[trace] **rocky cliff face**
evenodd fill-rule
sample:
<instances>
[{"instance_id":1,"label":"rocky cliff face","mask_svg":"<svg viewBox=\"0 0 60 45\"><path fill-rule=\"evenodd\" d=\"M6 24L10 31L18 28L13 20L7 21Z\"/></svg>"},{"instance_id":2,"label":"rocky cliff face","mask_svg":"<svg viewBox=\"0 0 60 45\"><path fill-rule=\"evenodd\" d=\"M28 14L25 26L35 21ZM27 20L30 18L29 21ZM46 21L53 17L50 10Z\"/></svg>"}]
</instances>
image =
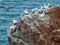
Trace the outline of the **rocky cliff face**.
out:
<instances>
[{"instance_id":1,"label":"rocky cliff face","mask_svg":"<svg viewBox=\"0 0 60 45\"><path fill-rule=\"evenodd\" d=\"M37 9L37 8L33 10L31 10L33 11L29 13L25 13L21 15L19 20L16 24L16 28L13 30L9 29L11 30L8 30L8 36L9 44L12 45L60 45L60 6L55 6L57 7L51 7L41 10L42 9Z\"/></svg>"}]
</instances>

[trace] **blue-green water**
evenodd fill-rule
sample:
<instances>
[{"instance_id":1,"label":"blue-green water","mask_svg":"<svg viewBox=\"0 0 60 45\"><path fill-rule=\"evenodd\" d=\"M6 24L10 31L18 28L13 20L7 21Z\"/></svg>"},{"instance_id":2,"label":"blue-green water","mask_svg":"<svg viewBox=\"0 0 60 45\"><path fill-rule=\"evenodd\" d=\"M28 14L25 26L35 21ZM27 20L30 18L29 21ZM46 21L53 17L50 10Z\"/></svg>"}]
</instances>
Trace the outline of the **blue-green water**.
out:
<instances>
[{"instance_id":1,"label":"blue-green water","mask_svg":"<svg viewBox=\"0 0 60 45\"><path fill-rule=\"evenodd\" d=\"M19 19L20 14L25 10L23 9L29 9L27 10L31 11L31 9L37 7L38 8L45 3L51 3L54 7L56 4L60 4L60 0L0 0L0 6L15 7L9 10L11 11L7 12L6 9L2 8L0 8L0 45L8 45L8 41L7 30L9 27L9 25L13 18L14 19Z\"/></svg>"}]
</instances>

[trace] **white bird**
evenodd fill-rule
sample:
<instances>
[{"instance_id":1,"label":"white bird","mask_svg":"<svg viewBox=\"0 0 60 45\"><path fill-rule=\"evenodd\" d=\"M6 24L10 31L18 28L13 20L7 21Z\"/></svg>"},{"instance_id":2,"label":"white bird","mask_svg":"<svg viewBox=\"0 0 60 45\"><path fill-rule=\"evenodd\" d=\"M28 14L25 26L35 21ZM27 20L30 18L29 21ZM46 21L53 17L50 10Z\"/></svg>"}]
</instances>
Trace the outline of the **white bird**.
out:
<instances>
[{"instance_id":1,"label":"white bird","mask_svg":"<svg viewBox=\"0 0 60 45\"><path fill-rule=\"evenodd\" d=\"M26 8L24 11L24 13L29 13Z\"/></svg>"},{"instance_id":2,"label":"white bird","mask_svg":"<svg viewBox=\"0 0 60 45\"><path fill-rule=\"evenodd\" d=\"M11 25L10 28L12 30L14 30L16 27L16 25Z\"/></svg>"},{"instance_id":3,"label":"white bird","mask_svg":"<svg viewBox=\"0 0 60 45\"><path fill-rule=\"evenodd\" d=\"M48 7L45 3L44 6L45 9L48 8Z\"/></svg>"},{"instance_id":4,"label":"white bird","mask_svg":"<svg viewBox=\"0 0 60 45\"><path fill-rule=\"evenodd\" d=\"M15 7L10 7L0 6L0 8L2 8L7 9L5 10L9 12L10 8L11 9Z\"/></svg>"},{"instance_id":5,"label":"white bird","mask_svg":"<svg viewBox=\"0 0 60 45\"><path fill-rule=\"evenodd\" d=\"M35 11L34 7L32 10L33 11Z\"/></svg>"},{"instance_id":6,"label":"white bird","mask_svg":"<svg viewBox=\"0 0 60 45\"><path fill-rule=\"evenodd\" d=\"M38 10L38 8L35 8L35 10Z\"/></svg>"},{"instance_id":7,"label":"white bird","mask_svg":"<svg viewBox=\"0 0 60 45\"><path fill-rule=\"evenodd\" d=\"M15 20L13 20L14 25L16 23L18 22Z\"/></svg>"},{"instance_id":8,"label":"white bird","mask_svg":"<svg viewBox=\"0 0 60 45\"><path fill-rule=\"evenodd\" d=\"M47 4L48 7L52 7L50 3Z\"/></svg>"},{"instance_id":9,"label":"white bird","mask_svg":"<svg viewBox=\"0 0 60 45\"><path fill-rule=\"evenodd\" d=\"M33 8L32 11L38 10L38 8Z\"/></svg>"},{"instance_id":10,"label":"white bird","mask_svg":"<svg viewBox=\"0 0 60 45\"><path fill-rule=\"evenodd\" d=\"M44 8L46 9L52 6L51 5L50 3L46 4L48 5L44 4Z\"/></svg>"},{"instance_id":11,"label":"white bird","mask_svg":"<svg viewBox=\"0 0 60 45\"><path fill-rule=\"evenodd\" d=\"M41 4L41 8L39 9L44 9L44 8Z\"/></svg>"},{"instance_id":12,"label":"white bird","mask_svg":"<svg viewBox=\"0 0 60 45\"><path fill-rule=\"evenodd\" d=\"M42 5L41 8L38 10L43 11L44 7Z\"/></svg>"},{"instance_id":13,"label":"white bird","mask_svg":"<svg viewBox=\"0 0 60 45\"><path fill-rule=\"evenodd\" d=\"M40 7L39 11L41 14L44 10L44 7L42 5L41 8Z\"/></svg>"},{"instance_id":14,"label":"white bird","mask_svg":"<svg viewBox=\"0 0 60 45\"><path fill-rule=\"evenodd\" d=\"M56 5L59 6L59 4Z\"/></svg>"},{"instance_id":15,"label":"white bird","mask_svg":"<svg viewBox=\"0 0 60 45\"><path fill-rule=\"evenodd\" d=\"M44 18L45 16L44 12L38 16L40 16L40 18Z\"/></svg>"}]
</instances>

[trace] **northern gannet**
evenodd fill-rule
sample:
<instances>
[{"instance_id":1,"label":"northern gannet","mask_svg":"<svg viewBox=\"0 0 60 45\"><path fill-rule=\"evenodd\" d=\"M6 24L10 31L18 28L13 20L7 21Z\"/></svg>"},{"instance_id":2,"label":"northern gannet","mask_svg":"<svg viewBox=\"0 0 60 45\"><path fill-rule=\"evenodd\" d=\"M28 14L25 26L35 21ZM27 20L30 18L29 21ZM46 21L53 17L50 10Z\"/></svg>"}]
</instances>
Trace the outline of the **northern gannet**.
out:
<instances>
[{"instance_id":1,"label":"northern gannet","mask_svg":"<svg viewBox=\"0 0 60 45\"><path fill-rule=\"evenodd\" d=\"M39 20L43 20L41 21L45 20L45 16L44 11L43 13L39 15Z\"/></svg>"},{"instance_id":2,"label":"northern gannet","mask_svg":"<svg viewBox=\"0 0 60 45\"><path fill-rule=\"evenodd\" d=\"M38 16L41 18L44 18L45 16L44 12Z\"/></svg>"},{"instance_id":3,"label":"northern gannet","mask_svg":"<svg viewBox=\"0 0 60 45\"><path fill-rule=\"evenodd\" d=\"M46 4L48 5L44 4L44 8L46 9L52 6L51 5L50 3Z\"/></svg>"},{"instance_id":4,"label":"northern gannet","mask_svg":"<svg viewBox=\"0 0 60 45\"><path fill-rule=\"evenodd\" d=\"M52 7L50 3L47 3L48 8L49 7Z\"/></svg>"},{"instance_id":5,"label":"northern gannet","mask_svg":"<svg viewBox=\"0 0 60 45\"><path fill-rule=\"evenodd\" d=\"M24 13L29 13L26 8L24 11Z\"/></svg>"},{"instance_id":6,"label":"northern gannet","mask_svg":"<svg viewBox=\"0 0 60 45\"><path fill-rule=\"evenodd\" d=\"M45 8L41 5L41 9L40 7L41 10Z\"/></svg>"},{"instance_id":7,"label":"northern gannet","mask_svg":"<svg viewBox=\"0 0 60 45\"><path fill-rule=\"evenodd\" d=\"M59 6L59 4L56 5Z\"/></svg>"},{"instance_id":8,"label":"northern gannet","mask_svg":"<svg viewBox=\"0 0 60 45\"><path fill-rule=\"evenodd\" d=\"M16 30L16 25L17 21L16 20L12 20L12 22L10 28L12 30Z\"/></svg>"},{"instance_id":9,"label":"northern gannet","mask_svg":"<svg viewBox=\"0 0 60 45\"><path fill-rule=\"evenodd\" d=\"M34 7L32 10L33 11L35 11Z\"/></svg>"},{"instance_id":10,"label":"northern gannet","mask_svg":"<svg viewBox=\"0 0 60 45\"><path fill-rule=\"evenodd\" d=\"M44 7L42 5L41 8L39 10L40 13L42 13L44 9Z\"/></svg>"},{"instance_id":11,"label":"northern gannet","mask_svg":"<svg viewBox=\"0 0 60 45\"><path fill-rule=\"evenodd\" d=\"M18 22L16 20L12 20L12 24L13 22L14 24Z\"/></svg>"},{"instance_id":12,"label":"northern gannet","mask_svg":"<svg viewBox=\"0 0 60 45\"><path fill-rule=\"evenodd\" d=\"M10 28L11 30L15 30L16 26L17 25L11 25Z\"/></svg>"},{"instance_id":13,"label":"northern gannet","mask_svg":"<svg viewBox=\"0 0 60 45\"><path fill-rule=\"evenodd\" d=\"M38 8L33 8L32 11L38 10Z\"/></svg>"},{"instance_id":14,"label":"northern gannet","mask_svg":"<svg viewBox=\"0 0 60 45\"><path fill-rule=\"evenodd\" d=\"M3 8L7 10L8 11L14 7L10 7L0 6L0 8Z\"/></svg>"},{"instance_id":15,"label":"northern gannet","mask_svg":"<svg viewBox=\"0 0 60 45\"><path fill-rule=\"evenodd\" d=\"M45 3L44 6L45 9L48 8L48 7Z\"/></svg>"},{"instance_id":16,"label":"northern gannet","mask_svg":"<svg viewBox=\"0 0 60 45\"><path fill-rule=\"evenodd\" d=\"M35 8L35 10L38 10L38 8Z\"/></svg>"},{"instance_id":17,"label":"northern gannet","mask_svg":"<svg viewBox=\"0 0 60 45\"><path fill-rule=\"evenodd\" d=\"M42 8L38 9L42 11L44 8L42 5L41 7Z\"/></svg>"}]
</instances>

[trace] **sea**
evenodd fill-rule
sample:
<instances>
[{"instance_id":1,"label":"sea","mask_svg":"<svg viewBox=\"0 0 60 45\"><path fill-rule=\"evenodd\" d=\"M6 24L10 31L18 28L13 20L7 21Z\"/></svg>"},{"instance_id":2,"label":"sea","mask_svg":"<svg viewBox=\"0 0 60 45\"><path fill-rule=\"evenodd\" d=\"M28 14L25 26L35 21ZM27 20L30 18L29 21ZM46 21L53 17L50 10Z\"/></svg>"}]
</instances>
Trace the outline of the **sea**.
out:
<instances>
[{"instance_id":1,"label":"sea","mask_svg":"<svg viewBox=\"0 0 60 45\"><path fill-rule=\"evenodd\" d=\"M42 4L43 7L44 4L51 3L52 6L56 6L58 3L60 6L60 0L0 0L0 45L9 45L8 38L7 30L9 29L10 23L11 23L13 19L18 20L19 20L20 16L24 11L26 9L28 9L29 13L33 8L40 8ZM6 7L10 8L8 12L6 8ZM2 7L1 8L1 6L2 6ZM11 8L12 7L14 8Z\"/></svg>"}]
</instances>

